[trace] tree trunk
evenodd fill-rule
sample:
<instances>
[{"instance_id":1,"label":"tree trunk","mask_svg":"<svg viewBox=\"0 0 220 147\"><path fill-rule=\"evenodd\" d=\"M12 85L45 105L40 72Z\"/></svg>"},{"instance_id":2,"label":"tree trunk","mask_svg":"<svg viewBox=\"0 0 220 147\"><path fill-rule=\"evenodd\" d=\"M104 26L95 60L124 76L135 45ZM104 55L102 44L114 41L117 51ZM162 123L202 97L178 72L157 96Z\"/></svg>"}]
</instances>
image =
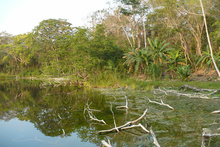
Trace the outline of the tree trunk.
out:
<instances>
[{"instance_id":1,"label":"tree trunk","mask_svg":"<svg viewBox=\"0 0 220 147\"><path fill-rule=\"evenodd\" d=\"M220 72L215 62L213 55L212 48L210 40L207 26L205 14L202 2L202 0L200 0L200 2L202 10L204 20L205 26L207 37L208 42L211 56L214 66L219 77L220 77Z\"/></svg>"}]
</instances>

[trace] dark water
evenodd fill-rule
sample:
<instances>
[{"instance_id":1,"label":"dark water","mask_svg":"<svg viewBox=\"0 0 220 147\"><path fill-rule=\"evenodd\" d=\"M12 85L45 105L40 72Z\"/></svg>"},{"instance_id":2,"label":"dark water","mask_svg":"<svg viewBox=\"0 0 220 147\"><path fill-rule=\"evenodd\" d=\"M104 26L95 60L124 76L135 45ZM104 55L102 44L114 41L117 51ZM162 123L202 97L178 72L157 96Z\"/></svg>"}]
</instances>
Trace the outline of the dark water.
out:
<instances>
[{"instance_id":1,"label":"dark water","mask_svg":"<svg viewBox=\"0 0 220 147\"><path fill-rule=\"evenodd\" d=\"M209 112L220 109L220 99L194 99L186 97L168 96L163 98L164 103L171 105L176 110L172 110L166 107L155 104L149 103L147 97L155 101L159 101L161 95L154 95L153 92L145 91L137 91L125 89L123 91L129 99L128 106L129 110L120 110L115 107L125 104L125 98L120 88L116 89L91 89L75 87L68 84L49 84L41 81L21 80L19 81L1 81L0 86L0 146L5 147L34 146L38 147L65 146L89 146L101 146L101 140L109 140L113 146L155 146L153 143L153 137L139 128L131 129L117 133L101 134L101 135L96 132L105 129L109 129L114 127L113 115L110 109L110 101L112 104L112 108L117 126L122 125L127 122L139 118L143 113L145 109L148 109L146 119L141 120L140 123L147 128L152 127L159 143L163 147L178 147L184 146L191 147L201 146L202 136L202 128L208 128L215 130L220 127L220 114L213 115ZM91 109L101 110L92 112L99 119L104 119L107 125L90 120L88 113L83 111L86 103L90 104ZM211 137L210 146L216 147L220 147L220 137Z\"/></svg>"}]
</instances>

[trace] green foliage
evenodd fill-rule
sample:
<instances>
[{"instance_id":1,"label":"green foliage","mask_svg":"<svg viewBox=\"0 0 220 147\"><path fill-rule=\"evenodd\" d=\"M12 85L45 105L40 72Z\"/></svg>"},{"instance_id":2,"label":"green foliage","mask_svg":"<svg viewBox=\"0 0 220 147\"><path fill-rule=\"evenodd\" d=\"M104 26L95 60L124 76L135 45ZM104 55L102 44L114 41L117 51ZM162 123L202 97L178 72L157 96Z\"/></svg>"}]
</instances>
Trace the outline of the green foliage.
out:
<instances>
[{"instance_id":1,"label":"green foliage","mask_svg":"<svg viewBox=\"0 0 220 147\"><path fill-rule=\"evenodd\" d=\"M169 55L168 56L168 51L174 50L172 48L168 48L169 44L170 43L166 43L165 45L165 41L161 42L162 41L158 41L158 38L156 38L153 40L152 40L148 38L149 45L148 50L149 48L149 55L153 58L151 59L155 62L154 63L166 64L168 62L166 61L171 61Z\"/></svg>"},{"instance_id":2,"label":"green foliage","mask_svg":"<svg viewBox=\"0 0 220 147\"><path fill-rule=\"evenodd\" d=\"M189 66L181 66L177 68L177 72L178 74L181 78L181 80L185 80L186 81L187 79L188 81L191 73L190 68Z\"/></svg>"},{"instance_id":3,"label":"green foliage","mask_svg":"<svg viewBox=\"0 0 220 147\"><path fill-rule=\"evenodd\" d=\"M176 77L177 73L185 80L189 74L183 65L189 64L191 73L195 71L199 68L211 68L213 67L209 51L204 49L207 45L206 36L203 30L201 15L184 14L179 14L183 7L188 11L200 14L200 7L197 2L187 0L187 2L171 0L166 1L156 0L150 0L146 3L139 0L118 0L121 4L117 11L112 12L108 10L98 11L97 15L93 16L93 20L95 25L90 28L79 27L74 29L68 21L64 19L52 19L44 20L35 27L31 33L13 36L4 32L0 33L0 72L22 76L31 76L40 74L43 76L68 76L77 80L90 80L99 84L106 80L107 85L115 85L111 83L111 79L118 79L133 76L137 79L143 79L147 78L155 80L160 79L165 76L167 77ZM219 20L217 15L219 3L213 0L206 7L209 33L213 47L214 57L217 64L220 67L219 36ZM201 46L202 56L194 55ZM117 83L116 80L112 80L112 83ZM100 11L103 15L98 15ZM132 49L127 49L129 45Z\"/></svg>"},{"instance_id":4,"label":"green foliage","mask_svg":"<svg viewBox=\"0 0 220 147\"><path fill-rule=\"evenodd\" d=\"M203 56L201 57L200 58L197 63L196 65L201 67L205 67L205 66L209 68L212 67L213 68L214 67L210 52L208 45L207 47L207 51L203 51ZM216 63L219 63L220 62L220 58L219 54L220 56L220 51L218 54L214 55L214 59Z\"/></svg>"},{"instance_id":5,"label":"green foliage","mask_svg":"<svg viewBox=\"0 0 220 147\"><path fill-rule=\"evenodd\" d=\"M126 63L129 67L129 73L133 67L135 68L135 72L138 72L139 70L140 74L149 63L149 57L151 57L147 54L147 50L143 48L144 49L140 49L136 48L137 49L128 49L129 52L127 53L125 53L123 58L126 58L125 65Z\"/></svg>"},{"instance_id":6,"label":"green foliage","mask_svg":"<svg viewBox=\"0 0 220 147\"><path fill-rule=\"evenodd\" d=\"M150 76L153 80L157 80L161 78L162 74L162 69L161 64L150 64L149 68L148 66L150 72Z\"/></svg>"}]
</instances>

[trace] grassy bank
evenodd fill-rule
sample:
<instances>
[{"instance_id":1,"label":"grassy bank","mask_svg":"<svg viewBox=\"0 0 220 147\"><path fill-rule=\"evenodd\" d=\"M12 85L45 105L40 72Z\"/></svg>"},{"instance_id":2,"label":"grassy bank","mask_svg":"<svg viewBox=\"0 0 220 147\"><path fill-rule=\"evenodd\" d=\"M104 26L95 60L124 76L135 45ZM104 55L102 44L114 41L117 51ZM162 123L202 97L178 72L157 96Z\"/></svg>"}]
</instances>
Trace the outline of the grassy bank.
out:
<instances>
[{"instance_id":1,"label":"grassy bank","mask_svg":"<svg viewBox=\"0 0 220 147\"><path fill-rule=\"evenodd\" d=\"M220 89L220 80L216 78L212 79L212 81L208 81L203 78L198 79L189 81L182 81L179 79L167 79L159 80L141 79L124 75L123 76L116 74L114 74L104 73L97 76L90 76L87 80L74 76L56 77L56 78L48 76L28 77L20 77L8 75L4 75L2 74L0 75L0 79L4 80L9 79L7 80L12 80L17 79L15 80L21 79L36 80L40 80L46 82L54 83L69 84L67 83L77 86L85 86L91 88L111 88L126 87L131 89L150 90L154 88L156 88L160 86L165 87L181 87L181 86L186 84L192 86L200 88L215 89Z\"/></svg>"}]
</instances>

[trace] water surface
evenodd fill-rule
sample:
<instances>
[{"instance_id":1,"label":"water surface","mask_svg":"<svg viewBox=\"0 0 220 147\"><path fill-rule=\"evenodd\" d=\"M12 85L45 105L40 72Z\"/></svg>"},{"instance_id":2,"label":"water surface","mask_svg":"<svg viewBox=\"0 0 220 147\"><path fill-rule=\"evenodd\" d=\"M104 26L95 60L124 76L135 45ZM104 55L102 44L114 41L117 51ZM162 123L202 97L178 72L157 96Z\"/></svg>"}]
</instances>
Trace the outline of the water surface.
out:
<instances>
[{"instance_id":1,"label":"water surface","mask_svg":"<svg viewBox=\"0 0 220 147\"><path fill-rule=\"evenodd\" d=\"M145 119L139 122L148 129L151 125L160 145L163 146L201 146L202 136L202 128L208 128L215 130L220 127L219 123L220 119L219 114L215 115L211 114L212 111L220 109L220 99L194 99L186 97L179 97L174 95L170 96L162 97L163 101L174 107L175 111L166 107L155 104L149 103L147 97L155 101L160 101L161 94L156 95L151 91L123 89L123 92L120 88L114 89L89 89L81 87L75 87L65 83L49 84L41 81L22 80L18 81L2 81L0 85L0 146L8 146L12 147L27 146L39 146L43 147L58 146L101 146L101 140L109 140L113 146L154 146L152 136L139 128L131 129L117 133L101 134L97 134L98 130L109 129L114 127L113 115L110 109L112 103L112 108L117 126L122 125L127 122L136 119L142 115L145 109L149 109ZM98 110L93 112L96 118L105 120L107 125L98 122L92 121L84 110L86 104L90 104L90 108ZM220 146L220 137L213 137L210 143L211 146ZM125 105L125 98L124 93L128 98L128 102L129 110L115 108L118 106Z\"/></svg>"}]
</instances>

